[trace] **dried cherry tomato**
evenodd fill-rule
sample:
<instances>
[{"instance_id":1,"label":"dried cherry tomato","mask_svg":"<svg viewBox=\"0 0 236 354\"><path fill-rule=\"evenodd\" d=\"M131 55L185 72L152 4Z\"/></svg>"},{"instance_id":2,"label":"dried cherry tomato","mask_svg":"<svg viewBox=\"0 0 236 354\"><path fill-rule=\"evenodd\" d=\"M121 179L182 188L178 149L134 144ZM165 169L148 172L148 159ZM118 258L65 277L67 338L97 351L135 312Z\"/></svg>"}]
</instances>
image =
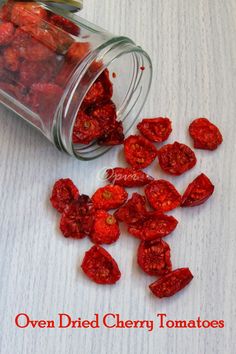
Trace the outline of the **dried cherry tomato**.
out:
<instances>
[{"instance_id":1,"label":"dried cherry tomato","mask_svg":"<svg viewBox=\"0 0 236 354\"><path fill-rule=\"evenodd\" d=\"M5 22L0 24L0 46L4 45L8 45L11 41L13 38L13 34L14 36L15 29L12 23L8 22Z\"/></svg>"},{"instance_id":2,"label":"dried cherry tomato","mask_svg":"<svg viewBox=\"0 0 236 354\"><path fill-rule=\"evenodd\" d=\"M182 198L182 201L181 206L184 207L191 207L198 206L202 204L208 200L213 193L214 191L214 186L206 175L202 173L196 178L195 178L193 182L189 184Z\"/></svg>"},{"instance_id":3,"label":"dried cherry tomato","mask_svg":"<svg viewBox=\"0 0 236 354\"><path fill-rule=\"evenodd\" d=\"M112 126L112 130L108 131L109 130L109 126L107 129L107 132L98 139L98 144L104 146L112 146L119 145L123 143L125 138L123 131L123 125L121 121L116 121Z\"/></svg>"},{"instance_id":4,"label":"dried cherry tomato","mask_svg":"<svg viewBox=\"0 0 236 354\"><path fill-rule=\"evenodd\" d=\"M190 124L189 129L190 136L193 138L194 142L194 147L198 149L214 150L223 142L223 138L219 129L207 119L205 118L199 118L197 119L196 119Z\"/></svg>"},{"instance_id":5,"label":"dried cherry tomato","mask_svg":"<svg viewBox=\"0 0 236 354\"><path fill-rule=\"evenodd\" d=\"M9 5L9 3L6 4L2 5L1 4L0 15L0 19L4 21L10 21L11 17L11 7L13 7Z\"/></svg>"},{"instance_id":6,"label":"dried cherry tomato","mask_svg":"<svg viewBox=\"0 0 236 354\"><path fill-rule=\"evenodd\" d=\"M20 63L20 59L18 51L13 47L12 47L8 46L10 47L5 48L3 52L4 60L5 64L5 68L13 72L15 72L19 70Z\"/></svg>"},{"instance_id":7,"label":"dried cherry tomato","mask_svg":"<svg viewBox=\"0 0 236 354\"><path fill-rule=\"evenodd\" d=\"M111 101L107 102L94 106L93 105L91 110L88 110L88 114L90 115L98 121L101 127L104 134L109 133L111 132L116 125L116 121L117 117L116 108L115 104Z\"/></svg>"},{"instance_id":8,"label":"dried cherry tomato","mask_svg":"<svg viewBox=\"0 0 236 354\"><path fill-rule=\"evenodd\" d=\"M73 73L76 67L76 64L72 62L65 61L62 66L58 72L58 73L55 79L55 83L61 86L61 87L65 87L69 79Z\"/></svg>"},{"instance_id":9,"label":"dried cherry tomato","mask_svg":"<svg viewBox=\"0 0 236 354\"><path fill-rule=\"evenodd\" d=\"M124 222L129 225L139 222L144 220L147 212L146 207L146 198L143 196L137 193L133 193L131 198L122 206L116 211L114 215L117 219L118 220Z\"/></svg>"},{"instance_id":10,"label":"dried cherry tomato","mask_svg":"<svg viewBox=\"0 0 236 354\"><path fill-rule=\"evenodd\" d=\"M120 235L120 233L119 226L115 217L107 212L103 210L97 210L95 215L95 219L92 232L91 233L91 239L94 243L99 244L109 244L113 243L117 241Z\"/></svg>"},{"instance_id":11,"label":"dried cherry tomato","mask_svg":"<svg viewBox=\"0 0 236 354\"><path fill-rule=\"evenodd\" d=\"M106 93L106 97L109 101L113 95L113 85L110 79L110 73L108 69L105 69L98 78L97 81L101 82L105 90ZM97 64L98 66L98 63Z\"/></svg>"},{"instance_id":12,"label":"dried cherry tomato","mask_svg":"<svg viewBox=\"0 0 236 354\"><path fill-rule=\"evenodd\" d=\"M94 220L95 214L95 210L92 202L90 198L85 195L81 195L77 200L71 203L65 208L61 217L60 224L60 228L64 236L79 239L83 238L87 235L90 235L93 227Z\"/></svg>"},{"instance_id":13,"label":"dried cherry tomato","mask_svg":"<svg viewBox=\"0 0 236 354\"><path fill-rule=\"evenodd\" d=\"M63 92L62 88L55 84L49 83L34 83L31 87L30 94L29 92L30 98L30 103L33 109L37 112L45 115L45 111L49 115L53 113L56 108L61 97L63 93Z\"/></svg>"},{"instance_id":14,"label":"dried cherry tomato","mask_svg":"<svg viewBox=\"0 0 236 354\"><path fill-rule=\"evenodd\" d=\"M20 83L26 87L31 87L34 83L38 82L46 83L52 80L55 73L55 67L54 62L47 61L43 62L34 62L25 60L20 64L20 68L19 79Z\"/></svg>"},{"instance_id":15,"label":"dried cherry tomato","mask_svg":"<svg viewBox=\"0 0 236 354\"><path fill-rule=\"evenodd\" d=\"M32 2L29 3L25 2L17 2L19 3L15 3L12 9L11 16L11 20L15 25L22 26L30 24L35 24L47 19L47 11L41 7L41 6L36 3Z\"/></svg>"},{"instance_id":16,"label":"dried cherry tomato","mask_svg":"<svg viewBox=\"0 0 236 354\"><path fill-rule=\"evenodd\" d=\"M146 186L145 191L146 196L149 202L153 209L154 209L161 213L165 213L166 212L174 209L178 207L181 203L181 196L174 186L174 185L169 182L165 180L155 180Z\"/></svg>"},{"instance_id":17,"label":"dried cherry tomato","mask_svg":"<svg viewBox=\"0 0 236 354\"><path fill-rule=\"evenodd\" d=\"M68 59L77 63L78 63L87 56L90 50L90 44L87 42L76 42L71 45L67 53L67 57Z\"/></svg>"},{"instance_id":18,"label":"dried cherry tomato","mask_svg":"<svg viewBox=\"0 0 236 354\"><path fill-rule=\"evenodd\" d=\"M147 240L147 241L165 237L174 231L177 226L178 222L173 216L163 215L158 214L160 213L154 212L149 212L145 214L145 219L138 222L134 224L128 226L128 232L132 235L142 240Z\"/></svg>"},{"instance_id":19,"label":"dried cherry tomato","mask_svg":"<svg viewBox=\"0 0 236 354\"><path fill-rule=\"evenodd\" d=\"M156 157L157 156L157 152L156 148L150 141L145 138L141 136L134 135L130 135L124 142L124 150L125 156L127 161L133 168L142 169L150 165Z\"/></svg>"},{"instance_id":20,"label":"dried cherry tomato","mask_svg":"<svg viewBox=\"0 0 236 354\"><path fill-rule=\"evenodd\" d=\"M128 194L123 187L111 185L107 185L107 186L100 188L96 191L92 197L92 200L96 209L102 209L106 210L115 209L119 207L124 204L128 197Z\"/></svg>"},{"instance_id":21,"label":"dried cherry tomato","mask_svg":"<svg viewBox=\"0 0 236 354\"><path fill-rule=\"evenodd\" d=\"M98 245L94 245L90 250L86 252L81 267L85 274L93 281L98 284L114 284L120 279L121 275L118 265L114 259L105 249Z\"/></svg>"},{"instance_id":22,"label":"dried cherry tomato","mask_svg":"<svg viewBox=\"0 0 236 354\"><path fill-rule=\"evenodd\" d=\"M157 143L163 142L168 139L172 131L172 127L171 120L168 118L164 118L161 117L157 118L151 118L143 119L137 126L138 130L148 139L154 142L159 142Z\"/></svg>"},{"instance_id":23,"label":"dried cherry tomato","mask_svg":"<svg viewBox=\"0 0 236 354\"><path fill-rule=\"evenodd\" d=\"M79 191L72 181L71 179L60 179L54 184L52 192L50 199L52 206L56 209L61 213L63 212L66 207L74 201L78 199L79 195Z\"/></svg>"},{"instance_id":24,"label":"dried cherry tomato","mask_svg":"<svg viewBox=\"0 0 236 354\"><path fill-rule=\"evenodd\" d=\"M56 26L73 35L78 36L80 32L80 28L73 22L59 15L53 14L49 19L50 23L51 23Z\"/></svg>"},{"instance_id":25,"label":"dried cherry tomato","mask_svg":"<svg viewBox=\"0 0 236 354\"><path fill-rule=\"evenodd\" d=\"M100 126L96 119L90 117L85 113L83 111L79 111L74 125L73 132L73 143L76 144L87 144L91 143L94 139L98 138L102 133Z\"/></svg>"},{"instance_id":26,"label":"dried cherry tomato","mask_svg":"<svg viewBox=\"0 0 236 354\"><path fill-rule=\"evenodd\" d=\"M195 166L197 161L195 154L187 145L176 142L175 143L166 145L161 148L158 152L159 163L162 170L170 174L175 175L180 175L189 170Z\"/></svg>"},{"instance_id":27,"label":"dried cherry tomato","mask_svg":"<svg viewBox=\"0 0 236 354\"><path fill-rule=\"evenodd\" d=\"M118 168L108 169L106 172L106 177L108 181L116 185L119 185L125 187L138 187L146 185L155 179L144 172L140 170L137 170L133 168L124 168L116 167Z\"/></svg>"},{"instance_id":28,"label":"dried cherry tomato","mask_svg":"<svg viewBox=\"0 0 236 354\"><path fill-rule=\"evenodd\" d=\"M98 81L93 84L84 98L83 103L83 104L87 106L90 105L97 103L99 103L104 100L106 99L106 93L104 88L101 82Z\"/></svg>"},{"instance_id":29,"label":"dried cherry tomato","mask_svg":"<svg viewBox=\"0 0 236 354\"><path fill-rule=\"evenodd\" d=\"M143 271L150 275L155 275L160 276L166 274L172 270L172 264L170 258L171 258L170 253L170 247L165 241L157 239L159 240L147 241L142 241L138 249L138 255L137 259L139 265Z\"/></svg>"},{"instance_id":30,"label":"dried cherry tomato","mask_svg":"<svg viewBox=\"0 0 236 354\"><path fill-rule=\"evenodd\" d=\"M190 283L193 278L193 276L189 268L181 268L173 271L165 275L150 285L149 287L152 292L156 297L160 298L173 296L174 295L185 287Z\"/></svg>"}]
</instances>

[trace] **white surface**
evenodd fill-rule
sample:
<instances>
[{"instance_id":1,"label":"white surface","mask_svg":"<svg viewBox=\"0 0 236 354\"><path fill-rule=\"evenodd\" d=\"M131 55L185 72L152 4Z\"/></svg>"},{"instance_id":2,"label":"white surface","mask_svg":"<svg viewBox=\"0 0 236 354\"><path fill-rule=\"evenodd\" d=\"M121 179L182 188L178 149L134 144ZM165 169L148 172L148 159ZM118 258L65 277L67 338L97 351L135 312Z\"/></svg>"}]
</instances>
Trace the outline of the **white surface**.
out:
<instances>
[{"instance_id":1,"label":"white surface","mask_svg":"<svg viewBox=\"0 0 236 354\"><path fill-rule=\"evenodd\" d=\"M102 354L151 353L232 354L236 352L236 344L233 329L236 309L235 300L235 251L236 169L235 165L236 133L236 47L235 43L236 23L236 2L232 0L223 1L217 0L119 0L86 0L82 16L115 33L124 34L134 39L150 53L154 67L154 78L151 93L141 116L166 115L173 119L174 131L170 139L190 143L187 131L188 124L195 117L206 116L218 124L224 135L224 144L215 152L197 151L199 162L196 168L179 178L172 178L181 192L200 171L205 172L216 184L216 194L205 206L190 210L177 210L172 213L181 221L175 233L166 239L172 247L173 267L189 266L195 277L191 285L178 295L167 300L158 300L151 295L147 287L154 279L145 275L137 268L135 256L138 241L124 234L119 242L107 248L119 263L122 273L122 280L114 287L97 286L85 278L79 269L84 252L92 245L87 238L81 241L65 240L57 229L59 217L49 204L50 189L56 179L69 176L79 185L80 191L90 194L102 183L94 176L105 165L116 167L119 148L93 162L79 162L59 152L38 133L5 108L0 107L0 165L1 209L0 220L1 236L0 275L1 279L0 318L1 353L6 354L77 353ZM112 330L104 329L17 329L14 324L14 316L20 312L26 312L34 319L56 319L59 312L66 312L76 317L92 318L94 313L104 314L108 312L120 313L125 319L155 319L156 313L166 312L170 319L195 319L200 315L203 320L223 319L227 323L224 329L156 329L151 333L141 329ZM149 170L156 177L164 176L154 163Z\"/></svg>"}]
</instances>

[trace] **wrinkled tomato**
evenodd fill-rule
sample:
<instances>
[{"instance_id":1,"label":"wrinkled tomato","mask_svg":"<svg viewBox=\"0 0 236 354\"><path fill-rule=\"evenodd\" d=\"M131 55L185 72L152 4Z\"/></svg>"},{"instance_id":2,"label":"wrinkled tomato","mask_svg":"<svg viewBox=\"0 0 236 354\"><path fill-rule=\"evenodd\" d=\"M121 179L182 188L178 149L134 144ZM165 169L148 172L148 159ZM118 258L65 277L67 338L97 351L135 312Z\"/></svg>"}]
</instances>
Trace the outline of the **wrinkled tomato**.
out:
<instances>
[{"instance_id":1,"label":"wrinkled tomato","mask_svg":"<svg viewBox=\"0 0 236 354\"><path fill-rule=\"evenodd\" d=\"M5 22L0 24L0 45L7 45L12 41L15 30L15 29L12 23L8 22Z\"/></svg>"},{"instance_id":2,"label":"wrinkled tomato","mask_svg":"<svg viewBox=\"0 0 236 354\"><path fill-rule=\"evenodd\" d=\"M88 251L86 253L82 263L81 267L85 274L93 281L98 284L114 284L120 279L121 275L119 268L116 262L112 256L103 248L101 246L95 245Z\"/></svg>"},{"instance_id":3,"label":"wrinkled tomato","mask_svg":"<svg viewBox=\"0 0 236 354\"><path fill-rule=\"evenodd\" d=\"M157 118L151 118L143 119L137 126L138 130L148 139L154 142L159 142L157 143L163 142L168 139L172 131L172 126L171 122L169 118L164 118L161 117Z\"/></svg>"},{"instance_id":4,"label":"wrinkled tomato","mask_svg":"<svg viewBox=\"0 0 236 354\"><path fill-rule=\"evenodd\" d=\"M95 210L92 202L90 198L85 195L80 195L77 200L71 203L65 208L61 217L60 224L60 229L66 238L70 237L72 238L79 239L83 238L87 235L90 235L93 227L94 220L95 214Z\"/></svg>"},{"instance_id":5,"label":"wrinkled tomato","mask_svg":"<svg viewBox=\"0 0 236 354\"><path fill-rule=\"evenodd\" d=\"M66 207L74 201L78 199L79 195L79 191L72 181L73 180L66 178L68 179L61 179L56 182L53 187L52 193L50 199L52 206L56 209L61 213L65 210Z\"/></svg>"},{"instance_id":6,"label":"wrinkled tomato","mask_svg":"<svg viewBox=\"0 0 236 354\"><path fill-rule=\"evenodd\" d=\"M115 212L115 217L120 221L124 222L129 225L131 225L144 220L147 212L146 207L146 198L143 196L137 193L133 193L131 198L122 206Z\"/></svg>"},{"instance_id":7,"label":"wrinkled tomato","mask_svg":"<svg viewBox=\"0 0 236 354\"><path fill-rule=\"evenodd\" d=\"M150 285L149 287L152 292L155 296L159 298L168 297L175 295L176 293L180 291L190 283L193 278L193 276L189 268L181 268L173 271L165 275Z\"/></svg>"},{"instance_id":8,"label":"wrinkled tomato","mask_svg":"<svg viewBox=\"0 0 236 354\"><path fill-rule=\"evenodd\" d=\"M80 28L73 22L59 15L55 14L53 14L49 19L50 23L51 23L57 27L58 27L69 33L73 35L78 36L80 32Z\"/></svg>"},{"instance_id":9,"label":"wrinkled tomato","mask_svg":"<svg viewBox=\"0 0 236 354\"><path fill-rule=\"evenodd\" d=\"M104 146L110 146L121 145L124 141L125 137L123 131L123 125L121 121L117 121L113 123L112 128L113 129L109 130L109 126L106 133L101 136L98 140L98 144Z\"/></svg>"},{"instance_id":10,"label":"wrinkled tomato","mask_svg":"<svg viewBox=\"0 0 236 354\"><path fill-rule=\"evenodd\" d=\"M142 240L148 240L146 241L162 238L168 235L174 231L177 226L178 222L173 216L161 215L156 212L147 212L144 219L134 224L128 226L128 232L132 235Z\"/></svg>"},{"instance_id":11,"label":"wrinkled tomato","mask_svg":"<svg viewBox=\"0 0 236 354\"><path fill-rule=\"evenodd\" d=\"M221 133L219 129L207 119L205 118L200 118L196 119L190 124L189 129L190 136L193 138L194 142L194 147L198 149L214 150L223 142L223 138Z\"/></svg>"},{"instance_id":12,"label":"wrinkled tomato","mask_svg":"<svg viewBox=\"0 0 236 354\"><path fill-rule=\"evenodd\" d=\"M92 232L90 236L91 236L91 240L96 244L111 244L117 241L119 237L120 233L119 226L115 217L107 212L103 210L97 210L95 215L95 219Z\"/></svg>"},{"instance_id":13,"label":"wrinkled tomato","mask_svg":"<svg viewBox=\"0 0 236 354\"><path fill-rule=\"evenodd\" d=\"M157 151L155 146L145 138L141 136L135 135L130 135L124 142L124 149L125 157L127 161L133 168L142 169L150 165L156 157L157 155Z\"/></svg>"},{"instance_id":14,"label":"wrinkled tomato","mask_svg":"<svg viewBox=\"0 0 236 354\"><path fill-rule=\"evenodd\" d=\"M143 271L150 275L155 275L160 276L166 274L172 270L171 258L170 253L170 248L168 244L164 241L159 239L152 241L142 241L138 249L138 255L137 259L139 265Z\"/></svg>"},{"instance_id":15,"label":"wrinkled tomato","mask_svg":"<svg viewBox=\"0 0 236 354\"><path fill-rule=\"evenodd\" d=\"M79 111L76 120L73 130L73 143L78 144L88 144L90 143L100 136L102 132L99 124L97 120L88 116L87 114L82 111Z\"/></svg>"},{"instance_id":16,"label":"wrinkled tomato","mask_svg":"<svg viewBox=\"0 0 236 354\"><path fill-rule=\"evenodd\" d=\"M197 161L195 154L187 145L176 142L175 143L166 145L161 148L158 152L159 163L162 170L170 174L175 175L180 175L189 170L195 166Z\"/></svg>"},{"instance_id":17,"label":"wrinkled tomato","mask_svg":"<svg viewBox=\"0 0 236 354\"><path fill-rule=\"evenodd\" d=\"M124 204L128 197L128 194L123 187L114 185L107 185L107 186L100 188L96 191L92 197L92 200L96 209L102 209L106 210L115 209L119 207Z\"/></svg>"},{"instance_id":18,"label":"wrinkled tomato","mask_svg":"<svg viewBox=\"0 0 236 354\"><path fill-rule=\"evenodd\" d=\"M182 198L182 201L181 206L184 207L191 207L198 206L202 204L208 200L213 193L214 191L214 186L210 180L206 175L202 173L196 178L195 178L193 182L189 184Z\"/></svg>"},{"instance_id":19,"label":"wrinkled tomato","mask_svg":"<svg viewBox=\"0 0 236 354\"><path fill-rule=\"evenodd\" d=\"M146 196L149 202L153 209L154 209L161 213L165 213L166 212L174 209L178 207L181 203L181 196L174 186L174 185L169 182L165 180L155 180L146 186L145 191Z\"/></svg>"}]
</instances>

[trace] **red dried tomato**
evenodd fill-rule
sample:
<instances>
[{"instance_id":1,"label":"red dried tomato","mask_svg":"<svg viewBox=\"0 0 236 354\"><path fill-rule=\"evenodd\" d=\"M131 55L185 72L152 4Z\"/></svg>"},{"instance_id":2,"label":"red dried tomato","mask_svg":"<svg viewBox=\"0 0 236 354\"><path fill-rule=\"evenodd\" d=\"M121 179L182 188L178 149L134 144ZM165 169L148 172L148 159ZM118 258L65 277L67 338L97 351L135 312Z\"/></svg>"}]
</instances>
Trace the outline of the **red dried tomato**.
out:
<instances>
[{"instance_id":1,"label":"red dried tomato","mask_svg":"<svg viewBox=\"0 0 236 354\"><path fill-rule=\"evenodd\" d=\"M124 142L124 151L127 162L133 167L138 169L142 169L146 167L151 164L156 157L157 155L157 151L155 146L145 138L141 136L134 135L130 135Z\"/></svg>"},{"instance_id":2,"label":"red dried tomato","mask_svg":"<svg viewBox=\"0 0 236 354\"><path fill-rule=\"evenodd\" d=\"M120 271L116 262L112 256L103 248L101 246L95 245L90 250L86 252L81 267L85 274L93 281L98 284L114 284L120 279L121 275Z\"/></svg>"},{"instance_id":3,"label":"red dried tomato","mask_svg":"<svg viewBox=\"0 0 236 354\"><path fill-rule=\"evenodd\" d=\"M72 181L71 179L60 179L54 184L52 192L50 199L52 206L56 209L61 213L63 212L66 207L74 201L78 199L79 195L79 191Z\"/></svg>"},{"instance_id":4,"label":"red dried tomato","mask_svg":"<svg viewBox=\"0 0 236 354\"><path fill-rule=\"evenodd\" d=\"M198 149L214 150L223 142L223 138L219 129L207 119L205 118L199 118L197 119L196 119L190 124L189 129L190 136L193 138L194 142L194 147Z\"/></svg>"},{"instance_id":5,"label":"red dried tomato","mask_svg":"<svg viewBox=\"0 0 236 354\"><path fill-rule=\"evenodd\" d=\"M181 196L174 186L174 185L169 182L165 180L156 180L151 182L147 187L146 185L145 192L146 196L150 204L153 208L154 209L161 213L165 213L166 212L174 209L178 207L181 203Z\"/></svg>"},{"instance_id":6,"label":"red dried tomato","mask_svg":"<svg viewBox=\"0 0 236 354\"><path fill-rule=\"evenodd\" d=\"M37 112L45 115L45 111L49 115L53 113L56 108L61 97L63 93L63 90L58 85L50 83L34 83L31 87L30 94L29 92L30 98L30 100L32 108Z\"/></svg>"},{"instance_id":7,"label":"red dried tomato","mask_svg":"<svg viewBox=\"0 0 236 354\"><path fill-rule=\"evenodd\" d=\"M76 120L73 130L73 143L76 144L88 144L92 142L92 141L100 136L102 132L99 124L96 119L90 117L85 113L83 111L79 111Z\"/></svg>"},{"instance_id":8,"label":"red dried tomato","mask_svg":"<svg viewBox=\"0 0 236 354\"><path fill-rule=\"evenodd\" d=\"M95 214L95 210L92 202L90 198L85 195L80 195L78 200L73 202L66 207L61 217L60 224L60 228L62 232L65 237L70 237L78 239L84 238L86 235L90 235L93 227L94 220Z\"/></svg>"},{"instance_id":9,"label":"red dried tomato","mask_svg":"<svg viewBox=\"0 0 236 354\"><path fill-rule=\"evenodd\" d=\"M120 235L119 225L118 224L116 218L112 215L103 210L97 210L95 215L95 219L92 232L90 236L92 241L97 244L111 244L117 241Z\"/></svg>"},{"instance_id":10,"label":"red dried tomato","mask_svg":"<svg viewBox=\"0 0 236 354\"><path fill-rule=\"evenodd\" d=\"M138 222L134 224L128 226L128 232L132 235L142 240L153 240L164 237L168 235L174 231L177 226L178 222L174 217L165 215L161 215L156 212L149 212L145 214L145 219Z\"/></svg>"},{"instance_id":11,"label":"red dried tomato","mask_svg":"<svg viewBox=\"0 0 236 354\"><path fill-rule=\"evenodd\" d=\"M164 171L170 174L175 175L180 175L189 170L195 166L197 161L195 154L187 145L176 142L172 144L168 144L164 146L158 151L158 155L160 166Z\"/></svg>"},{"instance_id":12,"label":"red dried tomato","mask_svg":"<svg viewBox=\"0 0 236 354\"><path fill-rule=\"evenodd\" d=\"M18 51L13 47L8 47L4 49L3 54L4 58L5 68L13 72L15 72L19 70L20 63L20 59Z\"/></svg>"},{"instance_id":13,"label":"red dried tomato","mask_svg":"<svg viewBox=\"0 0 236 354\"><path fill-rule=\"evenodd\" d=\"M125 135L124 137L123 129L123 125L121 121L116 121L112 126L112 130L108 131L109 129L109 127L107 127L107 132L98 139L98 144L104 146L113 146L122 144L124 141Z\"/></svg>"},{"instance_id":14,"label":"red dried tomato","mask_svg":"<svg viewBox=\"0 0 236 354\"><path fill-rule=\"evenodd\" d=\"M80 32L80 28L73 22L59 15L53 14L49 19L50 23L51 23L56 26L73 35L78 36Z\"/></svg>"},{"instance_id":15,"label":"red dried tomato","mask_svg":"<svg viewBox=\"0 0 236 354\"><path fill-rule=\"evenodd\" d=\"M11 18L11 20L15 25L22 26L30 24L34 24L42 22L42 20L46 20L47 18L47 11L41 6L34 2L26 3L28 2L17 2L19 3L15 3L12 9Z\"/></svg>"},{"instance_id":16,"label":"red dried tomato","mask_svg":"<svg viewBox=\"0 0 236 354\"><path fill-rule=\"evenodd\" d=\"M13 37L15 30L13 24L9 22L5 22L0 24L0 45L8 45L11 41L13 38Z\"/></svg>"},{"instance_id":17,"label":"red dried tomato","mask_svg":"<svg viewBox=\"0 0 236 354\"><path fill-rule=\"evenodd\" d=\"M142 134L148 139L155 142L162 142L168 139L172 131L172 124L170 119L168 118L164 118L160 117L158 118L151 118L143 119L137 126L137 127Z\"/></svg>"},{"instance_id":18,"label":"red dried tomato","mask_svg":"<svg viewBox=\"0 0 236 354\"><path fill-rule=\"evenodd\" d=\"M138 255L137 259L139 265L143 271L150 275L155 275L160 276L166 274L172 270L172 264L170 258L171 258L170 253L170 247L165 241L161 240L154 240L152 241L142 241L138 249Z\"/></svg>"},{"instance_id":19,"label":"red dried tomato","mask_svg":"<svg viewBox=\"0 0 236 354\"><path fill-rule=\"evenodd\" d=\"M20 64L20 68L19 79L20 83L26 87L30 87L33 83L39 82L43 82L45 83L51 81L55 73L55 67L54 63L49 61L43 62L34 62L25 60Z\"/></svg>"},{"instance_id":20,"label":"red dried tomato","mask_svg":"<svg viewBox=\"0 0 236 354\"><path fill-rule=\"evenodd\" d=\"M68 59L77 63L78 63L88 55L90 50L90 44L87 42L76 42L71 45L67 53L67 57Z\"/></svg>"},{"instance_id":21,"label":"red dried tomato","mask_svg":"<svg viewBox=\"0 0 236 354\"><path fill-rule=\"evenodd\" d=\"M98 78L97 81L100 81L102 84L106 92L106 97L109 101L113 95L113 85L110 79L110 73L108 69L105 69ZM97 64L98 66L98 63Z\"/></svg>"},{"instance_id":22,"label":"red dried tomato","mask_svg":"<svg viewBox=\"0 0 236 354\"><path fill-rule=\"evenodd\" d=\"M8 4L10 3L2 5L1 4L0 15L0 19L4 21L10 21L11 17L11 6Z\"/></svg>"},{"instance_id":23,"label":"red dried tomato","mask_svg":"<svg viewBox=\"0 0 236 354\"><path fill-rule=\"evenodd\" d=\"M147 212L146 207L146 198L137 193L133 193L131 198L121 207L114 214L117 219L118 220L124 222L129 225L139 222L144 220Z\"/></svg>"},{"instance_id":24,"label":"red dried tomato","mask_svg":"<svg viewBox=\"0 0 236 354\"><path fill-rule=\"evenodd\" d=\"M128 194L123 187L111 185L107 185L107 186L100 188L96 191L92 197L92 200L96 209L102 209L106 210L115 209L119 207L124 204L128 197Z\"/></svg>"},{"instance_id":25,"label":"red dried tomato","mask_svg":"<svg viewBox=\"0 0 236 354\"><path fill-rule=\"evenodd\" d=\"M150 176L144 172L140 170L137 170L133 168L124 168L116 167L118 168L108 169L106 172L106 177L111 183L125 187L138 187L143 186L153 181L153 177Z\"/></svg>"},{"instance_id":26,"label":"red dried tomato","mask_svg":"<svg viewBox=\"0 0 236 354\"><path fill-rule=\"evenodd\" d=\"M190 283L193 278L193 276L189 268L181 268L173 271L165 275L150 285L149 287L153 294L159 298L168 297L173 296L174 295L185 287Z\"/></svg>"},{"instance_id":27,"label":"red dried tomato","mask_svg":"<svg viewBox=\"0 0 236 354\"><path fill-rule=\"evenodd\" d=\"M106 99L106 93L104 88L101 82L98 81L93 84L84 98L83 103L83 104L87 106L90 105L97 103L99 103L104 100Z\"/></svg>"},{"instance_id":28,"label":"red dried tomato","mask_svg":"<svg viewBox=\"0 0 236 354\"><path fill-rule=\"evenodd\" d=\"M107 102L109 103L103 103L92 108L92 110L88 110L88 114L90 115L98 121L101 127L104 134L109 133L111 132L116 125L116 121L117 117L116 108L115 104L111 101Z\"/></svg>"},{"instance_id":29,"label":"red dried tomato","mask_svg":"<svg viewBox=\"0 0 236 354\"><path fill-rule=\"evenodd\" d=\"M193 182L189 184L182 198L182 201L181 206L184 207L191 207L198 206L202 204L208 200L213 193L214 191L214 186L206 175L202 173L196 178L195 178Z\"/></svg>"}]
</instances>

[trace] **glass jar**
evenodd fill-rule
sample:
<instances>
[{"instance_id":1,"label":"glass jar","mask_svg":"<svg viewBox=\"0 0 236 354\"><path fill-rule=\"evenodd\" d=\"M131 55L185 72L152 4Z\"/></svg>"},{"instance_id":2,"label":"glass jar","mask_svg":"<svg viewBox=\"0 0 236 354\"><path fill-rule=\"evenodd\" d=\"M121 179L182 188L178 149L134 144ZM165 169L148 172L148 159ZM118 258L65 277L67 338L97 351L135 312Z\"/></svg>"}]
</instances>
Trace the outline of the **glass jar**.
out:
<instances>
[{"instance_id":1,"label":"glass jar","mask_svg":"<svg viewBox=\"0 0 236 354\"><path fill-rule=\"evenodd\" d=\"M0 101L28 122L38 129L59 149L80 159L88 160L101 155L113 145L122 143L122 125L124 134L130 129L138 116L149 92L152 75L152 68L150 58L143 50L127 37L115 36L73 14L62 9L38 2L32 2L0 1L1 5L0 18ZM81 123L78 123L78 117L82 114ZM90 121L83 120L84 114Z\"/></svg>"}]
</instances>

